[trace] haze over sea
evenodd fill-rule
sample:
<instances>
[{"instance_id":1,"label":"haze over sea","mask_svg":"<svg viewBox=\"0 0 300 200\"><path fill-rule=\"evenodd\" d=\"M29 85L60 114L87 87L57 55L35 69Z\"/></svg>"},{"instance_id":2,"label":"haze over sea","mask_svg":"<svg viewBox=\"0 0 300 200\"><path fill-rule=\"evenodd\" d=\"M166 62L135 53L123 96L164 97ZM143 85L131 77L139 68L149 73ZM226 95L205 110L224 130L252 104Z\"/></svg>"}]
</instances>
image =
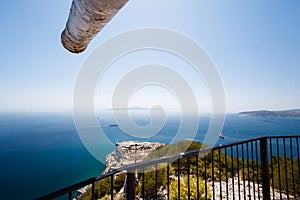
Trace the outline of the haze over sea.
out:
<instances>
[{"instance_id":1,"label":"haze over sea","mask_svg":"<svg viewBox=\"0 0 300 200\"><path fill-rule=\"evenodd\" d=\"M0 187L1 199L31 199L91 177L100 174L105 166L90 155L81 142L77 133L74 123L72 112L68 113L11 114L0 114L0 161L1 165L0 178L1 176ZM217 145L266 135L291 135L300 134L300 118L267 118L242 116L235 114L227 114L225 124L222 133L225 135L225 139L220 139ZM107 137L113 142L133 139L122 132L119 127L110 127L109 124L114 124L112 117L108 115L99 115L100 123ZM179 125L177 117L170 117L161 131L150 141L169 142L177 131ZM198 131L195 139L201 141L207 130L209 122L209 116L201 115ZM189 138L189 127L185 127L187 133L185 138ZM147 120L141 120L136 123L147 123ZM101 145L98 150L101 151Z\"/></svg>"}]
</instances>

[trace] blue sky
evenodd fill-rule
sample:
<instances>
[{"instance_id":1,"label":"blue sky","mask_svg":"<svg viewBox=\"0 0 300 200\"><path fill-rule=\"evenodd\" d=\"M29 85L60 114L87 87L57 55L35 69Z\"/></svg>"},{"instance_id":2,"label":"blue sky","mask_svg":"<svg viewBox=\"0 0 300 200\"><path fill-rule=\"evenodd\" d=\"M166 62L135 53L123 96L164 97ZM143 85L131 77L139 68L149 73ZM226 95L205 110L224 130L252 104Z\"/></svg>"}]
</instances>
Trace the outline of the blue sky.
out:
<instances>
[{"instance_id":1,"label":"blue sky","mask_svg":"<svg viewBox=\"0 0 300 200\"><path fill-rule=\"evenodd\" d=\"M95 38L84 53L78 55L70 53L64 49L60 43L60 35L65 26L71 4L71 1L52 0L46 1L37 0L25 1L14 1L4 0L1 5L0 10L1 27L0 32L1 37L0 94L0 111L4 112L49 111L63 111L72 109L73 90L77 75L83 62L96 46L109 38L122 32L136 28L153 27L172 29L187 35L201 45L208 53L216 65L222 78L225 90L227 112L258 109L277 109L300 108L300 14L300 1L206 1L192 0L188 1L174 0L131 0L118 14ZM152 100L157 103L167 104L169 102L177 102L169 95L165 95L163 99L155 97L159 94L165 93L160 89L148 88L144 93L138 94L133 104L140 104L147 93L151 93L153 98L147 97L150 105ZM196 92L200 97L202 90L195 87ZM203 107L208 106L207 100L203 100ZM179 71L181 66L174 65Z\"/></svg>"}]
</instances>

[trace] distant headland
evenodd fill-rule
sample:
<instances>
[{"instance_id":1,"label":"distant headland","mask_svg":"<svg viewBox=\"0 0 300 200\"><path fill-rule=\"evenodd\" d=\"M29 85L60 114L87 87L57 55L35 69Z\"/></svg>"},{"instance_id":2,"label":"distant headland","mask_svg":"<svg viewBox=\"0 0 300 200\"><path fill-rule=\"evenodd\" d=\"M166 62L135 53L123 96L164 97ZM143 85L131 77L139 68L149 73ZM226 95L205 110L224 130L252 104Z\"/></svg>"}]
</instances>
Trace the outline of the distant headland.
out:
<instances>
[{"instance_id":1,"label":"distant headland","mask_svg":"<svg viewBox=\"0 0 300 200\"><path fill-rule=\"evenodd\" d=\"M238 114L243 115L251 116L256 117L300 117L300 109L288 109L290 110L273 111L265 110L251 111L247 111L238 113Z\"/></svg>"}]
</instances>

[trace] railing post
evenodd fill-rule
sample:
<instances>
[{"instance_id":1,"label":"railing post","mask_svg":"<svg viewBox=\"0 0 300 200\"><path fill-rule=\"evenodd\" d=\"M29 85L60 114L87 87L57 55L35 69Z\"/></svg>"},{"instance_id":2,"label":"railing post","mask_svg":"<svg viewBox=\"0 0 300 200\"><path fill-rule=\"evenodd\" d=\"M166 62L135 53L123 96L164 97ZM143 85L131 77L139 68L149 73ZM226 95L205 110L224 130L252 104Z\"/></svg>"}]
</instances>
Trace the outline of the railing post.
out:
<instances>
[{"instance_id":1,"label":"railing post","mask_svg":"<svg viewBox=\"0 0 300 200\"><path fill-rule=\"evenodd\" d=\"M68 199L71 200L72 200L72 192L69 192L68 195Z\"/></svg>"},{"instance_id":2,"label":"railing post","mask_svg":"<svg viewBox=\"0 0 300 200\"><path fill-rule=\"evenodd\" d=\"M135 198L135 175L133 170L129 170L127 171L126 184L126 200L134 200Z\"/></svg>"},{"instance_id":3,"label":"railing post","mask_svg":"<svg viewBox=\"0 0 300 200\"><path fill-rule=\"evenodd\" d=\"M261 138L260 141L260 151L261 167L262 189L263 187L263 200L270 200L270 183L269 174L268 157L268 143L267 138Z\"/></svg>"},{"instance_id":4,"label":"railing post","mask_svg":"<svg viewBox=\"0 0 300 200\"><path fill-rule=\"evenodd\" d=\"M91 200L95 200L95 182L92 182L92 196Z\"/></svg>"}]
</instances>

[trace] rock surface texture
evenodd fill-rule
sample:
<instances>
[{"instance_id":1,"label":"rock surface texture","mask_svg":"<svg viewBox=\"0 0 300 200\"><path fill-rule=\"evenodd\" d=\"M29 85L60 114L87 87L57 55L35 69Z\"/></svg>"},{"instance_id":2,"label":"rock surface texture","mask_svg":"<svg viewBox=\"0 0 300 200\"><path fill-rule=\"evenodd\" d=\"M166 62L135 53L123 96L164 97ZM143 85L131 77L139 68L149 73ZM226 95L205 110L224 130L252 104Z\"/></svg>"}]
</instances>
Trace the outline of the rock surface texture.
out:
<instances>
[{"instance_id":1,"label":"rock surface texture","mask_svg":"<svg viewBox=\"0 0 300 200\"><path fill-rule=\"evenodd\" d=\"M75 53L79 53L85 50L90 42L95 36L113 17L129 0L73 0L66 27L62 33L61 38L62 43L65 48L71 52Z\"/></svg>"}]
</instances>

